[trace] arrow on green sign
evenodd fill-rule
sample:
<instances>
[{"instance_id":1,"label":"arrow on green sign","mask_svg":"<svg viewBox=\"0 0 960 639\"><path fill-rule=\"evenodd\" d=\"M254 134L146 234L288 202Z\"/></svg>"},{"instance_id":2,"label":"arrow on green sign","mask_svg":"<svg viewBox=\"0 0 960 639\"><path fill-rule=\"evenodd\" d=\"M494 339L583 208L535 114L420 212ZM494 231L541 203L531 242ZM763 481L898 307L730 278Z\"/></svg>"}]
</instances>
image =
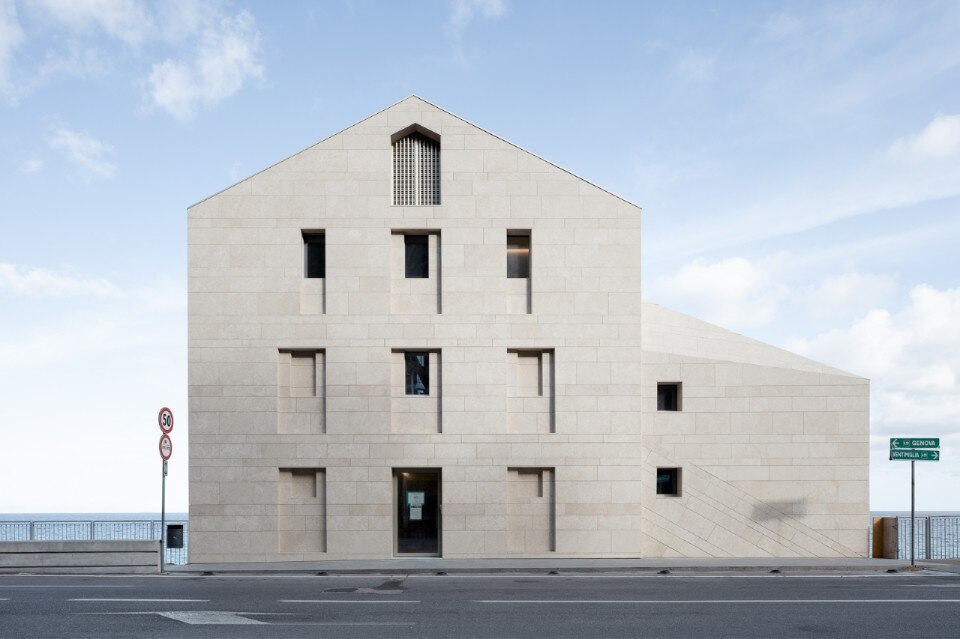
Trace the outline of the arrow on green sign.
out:
<instances>
[{"instance_id":1,"label":"arrow on green sign","mask_svg":"<svg viewBox=\"0 0 960 639\"><path fill-rule=\"evenodd\" d=\"M889 460L931 461L939 461L940 453L938 450L891 450Z\"/></svg>"},{"instance_id":2,"label":"arrow on green sign","mask_svg":"<svg viewBox=\"0 0 960 639\"><path fill-rule=\"evenodd\" d=\"M938 449L940 446L940 438L890 438L890 449Z\"/></svg>"}]
</instances>

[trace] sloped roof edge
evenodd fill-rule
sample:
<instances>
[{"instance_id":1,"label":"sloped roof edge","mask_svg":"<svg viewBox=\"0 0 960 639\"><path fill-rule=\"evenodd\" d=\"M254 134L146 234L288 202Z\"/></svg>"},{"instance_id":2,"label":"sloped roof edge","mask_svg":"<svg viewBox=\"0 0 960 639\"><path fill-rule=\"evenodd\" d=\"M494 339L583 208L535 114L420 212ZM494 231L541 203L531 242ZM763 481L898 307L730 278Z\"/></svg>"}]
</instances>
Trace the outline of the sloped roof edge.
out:
<instances>
[{"instance_id":1,"label":"sloped roof edge","mask_svg":"<svg viewBox=\"0 0 960 639\"><path fill-rule=\"evenodd\" d=\"M193 208L214 197L221 194L239 184L254 177L311 148L347 131L411 98L415 98L518 149L535 157L568 174L640 210L643 208L620 195L598 185L593 182L502 137L416 94L411 94L354 123L291 154L251 174L188 206L187 209Z\"/></svg>"},{"instance_id":2,"label":"sloped roof edge","mask_svg":"<svg viewBox=\"0 0 960 639\"><path fill-rule=\"evenodd\" d=\"M688 322L693 322L703 327L709 327L713 335L703 335L701 339L719 338L721 334L727 335L739 341L750 343L783 356L787 360L813 365L821 369L822 373L869 381L866 377L846 371L825 363L767 343L701 319L648 300L643 300L643 307L641 313L641 325L643 330L654 323L645 326L650 316L650 311L656 309L670 315L678 316ZM642 345L643 350L654 352L664 352L685 355L671 349L653 348ZM783 368L787 368L785 361L771 361L762 365ZM691 355L691 356L720 361L726 361L721 358L704 355Z\"/></svg>"}]
</instances>

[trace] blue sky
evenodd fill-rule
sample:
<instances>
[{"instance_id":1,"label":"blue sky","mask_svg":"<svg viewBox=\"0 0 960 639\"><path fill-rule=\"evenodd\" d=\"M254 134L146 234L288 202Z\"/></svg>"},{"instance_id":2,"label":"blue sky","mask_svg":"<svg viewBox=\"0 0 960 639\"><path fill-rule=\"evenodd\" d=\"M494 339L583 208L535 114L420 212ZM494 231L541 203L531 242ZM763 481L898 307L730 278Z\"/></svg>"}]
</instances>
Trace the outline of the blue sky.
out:
<instances>
[{"instance_id":1,"label":"blue sky","mask_svg":"<svg viewBox=\"0 0 960 639\"><path fill-rule=\"evenodd\" d=\"M909 506L909 465L885 460L888 436L943 436L945 462L918 466L918 507L960 510L960 268L960 5L954 2L575 2L496 0L293 2L142 2L138 0L0 0L0 369L2 445L0 512L156 510L159 501L156 412L165 403L177 414L169 491L171 509L186 510L186 206L414 92L644 207L646 298L873 379L871 506L877 510Z\"/></svg>"}]
</instances>

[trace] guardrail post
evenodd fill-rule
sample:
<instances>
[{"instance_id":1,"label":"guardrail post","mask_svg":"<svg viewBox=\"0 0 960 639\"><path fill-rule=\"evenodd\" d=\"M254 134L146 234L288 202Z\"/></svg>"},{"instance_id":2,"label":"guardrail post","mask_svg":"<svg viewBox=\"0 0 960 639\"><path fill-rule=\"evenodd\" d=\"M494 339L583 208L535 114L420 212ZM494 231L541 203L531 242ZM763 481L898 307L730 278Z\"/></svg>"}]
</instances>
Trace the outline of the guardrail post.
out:
<instances>
[{"instance_id":1,"label":"guardrail post","mask_svg":"<svg viewBox=\"0 0 960 639\"><path fill-rule=\"evenodd\" d=\"M35 522L30 520L29 525L29 540L32 541L35 539Z\"/></svg>"},{"instance_id":2,"label":"guardrail post","mask_svg":"<svg viewBox=\"0 0 960 639\"><path fill-rule=\"evenodd\" d=\"M932 528L932 517L927 516L925 522L925 559L930 560L932 555L931 551L932 535L931 536Z\"/></svg>"}]
</instances>

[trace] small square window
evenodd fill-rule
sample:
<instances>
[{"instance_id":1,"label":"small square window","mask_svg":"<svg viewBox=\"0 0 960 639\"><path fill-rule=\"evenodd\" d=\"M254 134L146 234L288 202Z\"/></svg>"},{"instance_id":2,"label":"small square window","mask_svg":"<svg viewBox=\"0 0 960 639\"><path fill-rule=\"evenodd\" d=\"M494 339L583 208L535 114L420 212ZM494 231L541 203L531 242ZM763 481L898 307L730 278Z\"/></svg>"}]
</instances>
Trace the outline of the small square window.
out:
<instances>
[{"instance_id":1,"label":"small square window","mask_svg":"<svg viewBox=\"0 0 960 639\"><path fill-rule=\"evenodd\" d=\"M408 234L404 236L405 252L405 278L429 278L429 239L428 235L414 235Z\"/></svg>"},{"instance_id":2,"label":"small square window","mask_svg":"<svg viewBox=\"0 0 960 639\"><path fill-rule=\"evenodd\" d=\"M530 236L519 234L507 234L507 278L528 278L530 275Z\"/></svg>"},{"instance_id":3,"label":"small square window","mask_svg":"<svg viewBox=\"0 0 960 639\"><path fill-rule=\"evenodd\" d=\"M681 408L681 383L658 383L657 390L657 411L679 411Z\"/></svg>"},{"instance_id":4,"label":"small square window","mask_svg":"<svg viewBox=\"0 0 960 639\"><path fill-rule=\"evenodd\" d=\"M404 352L405 368L405 395L417 395L424 396L429 395L429 353L425 352Z\"/></svg>"},{"instance_id":5,"label":"small square window","mask_svg":"<svg viewBox=\"0 0 960 639\"><path fill-rule=\"evenodd\" d=\"M656 481L656 495L680 496L680 468L657 468Z\"/></svg>"},{"instance_id":6,"label":"small square window","mask_svg":"<svg viewBox=\"0 0 960 639\"><path fill-rule=\"evenodd\" d=\"M325 278L325 235L321 233L311 233L303 232L304 250L304 278Z\"/></svg>"}]
</instances>

